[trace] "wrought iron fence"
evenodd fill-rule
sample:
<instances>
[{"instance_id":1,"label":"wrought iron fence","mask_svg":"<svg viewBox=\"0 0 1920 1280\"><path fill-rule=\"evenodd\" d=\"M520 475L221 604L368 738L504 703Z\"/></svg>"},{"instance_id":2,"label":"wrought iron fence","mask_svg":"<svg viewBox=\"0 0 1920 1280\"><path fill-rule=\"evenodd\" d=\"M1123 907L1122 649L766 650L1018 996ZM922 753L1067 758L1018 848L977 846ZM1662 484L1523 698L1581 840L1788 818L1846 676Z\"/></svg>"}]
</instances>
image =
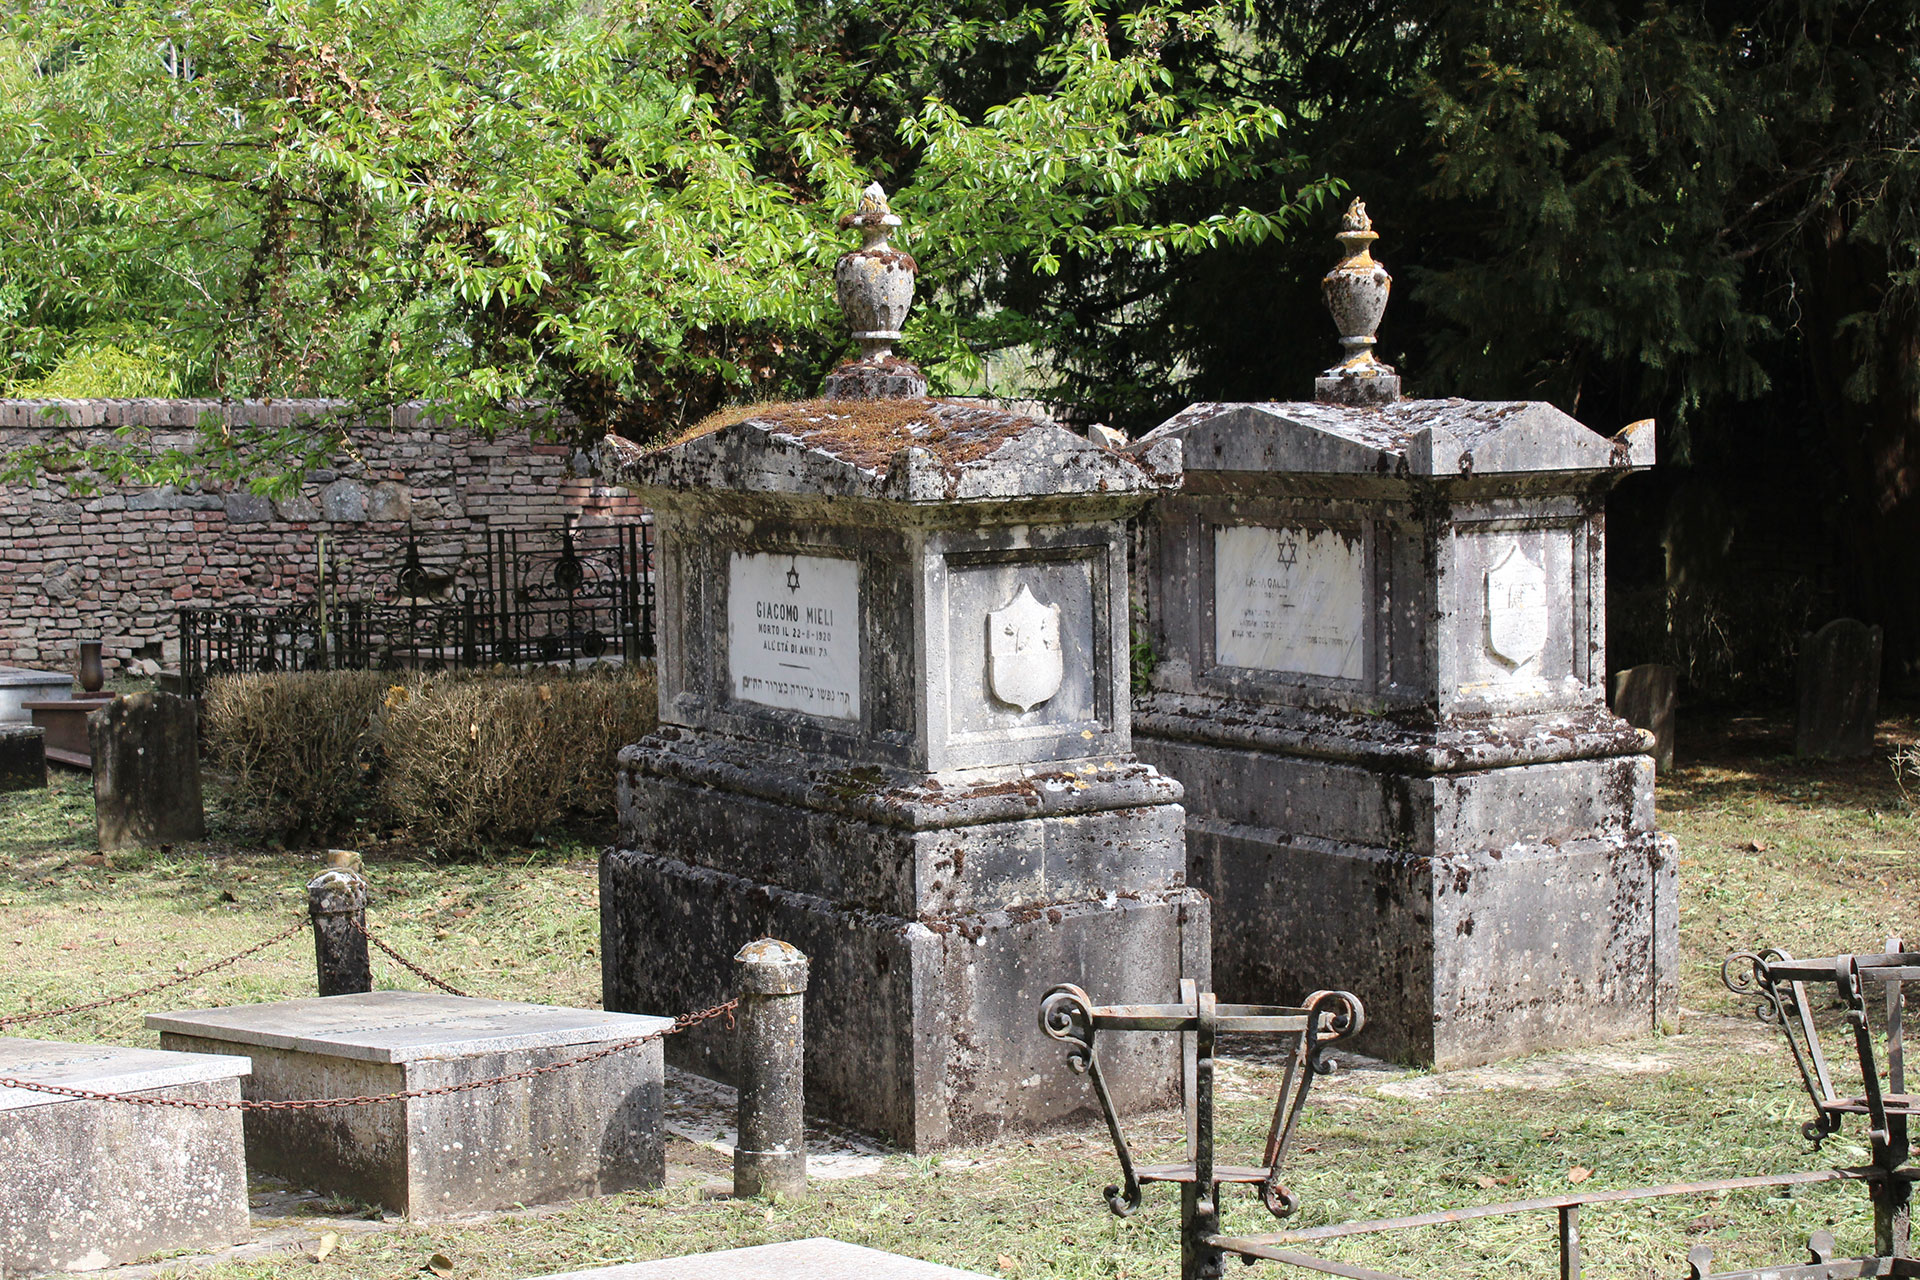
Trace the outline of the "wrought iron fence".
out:
<instances>
[{"instance_id":1,"label":"wrought iron fence","mask_svg":"<svg viewBox=\"0 0 1920 1280\"><path fill-rule=\"evenodd\" d=\"M425 670L652 657L656 641L652 525L642 522L580 530L491 532L478 555L452 565L429 566L411 534L397 568L365 589L349 589L322 577L308 598L295 603L186 606L179 611L182 683L196 693L209 676L232 673L338 669Z\"/></svg>"}]
</instances>

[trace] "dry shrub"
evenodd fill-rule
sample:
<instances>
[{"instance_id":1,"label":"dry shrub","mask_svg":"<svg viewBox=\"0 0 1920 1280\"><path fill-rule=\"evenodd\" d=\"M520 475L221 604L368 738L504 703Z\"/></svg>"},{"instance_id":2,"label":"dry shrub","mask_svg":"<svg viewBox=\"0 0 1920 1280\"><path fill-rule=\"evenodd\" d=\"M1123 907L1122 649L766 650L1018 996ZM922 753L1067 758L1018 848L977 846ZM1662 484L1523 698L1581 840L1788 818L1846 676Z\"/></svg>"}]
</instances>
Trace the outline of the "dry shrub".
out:
<instances>
[{"instance_id":1,"label":"dry shrub","mask_svg":"<svg viewBox=\"0 0 1920 1280\"><path fill-rule=\"evenodd\" d=\"M384 699L392 678L378 672L316 672L221 676L209 681L205 691L203 721L208 746L215 759L236 776L236 799L256 824L298 841L319 840L346 830L373 795L370 785Z\"/></svg>"},{"instance_id":2,"label":"dry shrub","mask_svg":"<svg viewBox=\"0 0 1920 1280\"><path fill-rule=\"evenodd\" d=\"M389 698L383 737L382 801L413 842L441 854L464 855L524 842L572 814L611 812L616 751L655 729L657 715L652 667L637 664L572 673L540 673L512 676L443 676L415 681Z\"/></svg>"},{"instance_id":3,"label":"dry shrub","mask_svg":"<svg viewBox=\"0 0 1920 1280\"><path fill-rule=\"evenodd\" d=\"M1911 811L1920 811L1920 741L1897 745L1890 758L1890 764L1903 799Z\"/></svg>"}]
</instances>

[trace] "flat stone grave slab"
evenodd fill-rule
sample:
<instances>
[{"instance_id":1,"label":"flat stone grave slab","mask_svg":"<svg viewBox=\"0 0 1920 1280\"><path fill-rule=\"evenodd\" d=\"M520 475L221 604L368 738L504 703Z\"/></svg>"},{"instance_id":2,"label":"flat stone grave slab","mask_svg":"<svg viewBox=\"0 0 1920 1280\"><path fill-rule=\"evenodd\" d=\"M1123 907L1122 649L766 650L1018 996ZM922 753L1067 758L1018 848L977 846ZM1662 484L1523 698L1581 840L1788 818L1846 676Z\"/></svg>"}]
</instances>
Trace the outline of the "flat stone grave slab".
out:
<instances>
[{"instance_id":1,"label":"flat stone grave slab","mask_svg":"<svg viewBox=\"0 0 1920 1280\"><path fill-rule=\"evenodd\" d=\"M249 1220L241 1119L238 1112L150 1106L0 1088L0 1270L8 1278L57 1271L89 1270L133 1261L154 1253L227 1247L245 1236ZM0 1037L0 1077L107 1093L137 1093L195 1101L237 1100L250 1063L245 1056L210 1056L108 1045Z\"/></svg>"},{"instance_id":2,"label":"flat stone grave slab","mask_svg":"<svg viewBox=\"0 0 1920 1280\"><path fill-rule=\"evenodd\" d=\"M657 1040L586 1063L507 1083L436 1096L349 1107L248 1113L246 1121L247 1160L251 1168L321 1191L379 1205L424 1220L659 1186L665 1177L662 1045ZM385 991L147 1016L164 1048L249 1055L254 1063L245 1096L266 1099L374 1096L470 1083L556 1063L608 1044L662 1031L670 1019L407 991Z\"/></svg>"},{"instance_id":3,"label":"flat stone grave slab","mask_svg":"<svg viewBox=\"0 0 1920 1280\"><path fill-rule=\"evenodd\" d=\"M69 698L73 695L74 681L72 674L0 665L0 722L29 722L32 716L25 703L29 701L49 701Z\"/></svg>"},{"instance_id":4,"label":"flat stone grave slab","mask_svg":"<svg viewBox=\"0 0 1920 1280\"><path fill-rule=\"evenodd\" d=\"M812 1238L779 1244L773 1244L551 1275L539 1280L795 1280L981 1280L982 1273L964 1271L826 1238Z\"/></svg>"}]
</instances>

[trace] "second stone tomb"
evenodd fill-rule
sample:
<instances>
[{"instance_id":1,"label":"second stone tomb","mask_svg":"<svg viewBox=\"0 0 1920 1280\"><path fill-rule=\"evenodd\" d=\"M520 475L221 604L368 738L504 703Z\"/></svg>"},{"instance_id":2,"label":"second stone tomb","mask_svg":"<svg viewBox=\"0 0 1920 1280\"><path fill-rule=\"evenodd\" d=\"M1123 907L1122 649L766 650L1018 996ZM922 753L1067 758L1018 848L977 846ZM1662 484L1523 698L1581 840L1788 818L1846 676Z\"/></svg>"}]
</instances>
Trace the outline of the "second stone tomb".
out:
<instances>
[{"instance_id":1,"label":"second stone tomb","mask_svg":"<svg viewBox=\"0 0 1920 1280\"><path fill-rule=\"evenodd\" d=\"M1145 627L1157 662L1133 711L1140 755L1186 785L1188 881L1212 896L1214 989L1236 1002L1295 1003L1322 986L1351 988L1369 1011L1361 1049L1404 1060L1458 1066L1555 1046L1645 1033L1676 1012L1676 854L1655 828L1650 742L1605 707L1605 495L1624 475L1653 464L1654 424L1639 422L1609 440L1546 403L1400 399L1400 376L1371 355L1391 278L1371 256L1372 222L1356 200L1338 236L1346 255L1324 282L1348 358L1316 381L1314 402L1196 404L1140 439L1130 450L1183 449L1185 485L1155 504L1143 525Z\"/></svg>"},{"instance_id":2,"label":"second stone tomb","mask_svg":"<svg viewBox=\"0 0 1920 1280\"><path fill-rule=\"evenodd\" d=\"M355 1106L247 1112L245 1122L248 1165L301 1186L361 1200L422 1220L660 1186L664 1179L663 1057L657 1040L586 1062L526 1078L441 1095ZM165 1050L246 1056L252 1063L243 1096L255 1100L359 1097L458 1086L553 1064L666 1029L665 1018L406 991L385 991L147 1015Z\"/></svg>"}]
</instances>

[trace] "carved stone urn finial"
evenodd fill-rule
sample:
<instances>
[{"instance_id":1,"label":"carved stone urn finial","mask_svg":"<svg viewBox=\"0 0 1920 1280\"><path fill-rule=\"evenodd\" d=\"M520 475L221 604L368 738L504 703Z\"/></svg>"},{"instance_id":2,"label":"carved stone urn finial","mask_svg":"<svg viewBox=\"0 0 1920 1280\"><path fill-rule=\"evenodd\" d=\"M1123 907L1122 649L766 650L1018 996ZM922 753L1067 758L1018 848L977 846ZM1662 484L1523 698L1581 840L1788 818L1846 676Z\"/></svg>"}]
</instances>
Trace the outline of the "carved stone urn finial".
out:
<instances>
[{"instance_id":1,"label":"carved stone urn finial","mask_svg":"<svg viewBox=\"0 0 1920 1280\"><path fill-rule=\"evenodd\" d=\"M889 245L892 229L901 225L902 219L891 211L885 190L875 181L863 191L857 210L841 219L841 226L860 229L863 245L839 259L835 269L836 298L861 348L861 357L835 371L827 380L826 396L835 399L894 398L925 395L926 381L917 368L892 356L892 348L911 305L917 266L911 256Z\"/></svg>"},{"instance_id":2,"label":"carved stone urn finial","mask_svg":"<svg viewBox=\"0 0 1920 1280\"><path fill-rule=\"evenodd\" d=\"M1400 383L1394 369L1374 358L1375 331L1385 310L1392 280L1386 269L1371 257L1370 246L1377 237L1362 201L1354 199L1346 212L1337 238L1345 255L1322 281L1323 296L1337 326L1347 359L1316 378L1316 398L1319 402L1363 406L1392 403L1400 397Z\"/></svg>"}]
</instances>

